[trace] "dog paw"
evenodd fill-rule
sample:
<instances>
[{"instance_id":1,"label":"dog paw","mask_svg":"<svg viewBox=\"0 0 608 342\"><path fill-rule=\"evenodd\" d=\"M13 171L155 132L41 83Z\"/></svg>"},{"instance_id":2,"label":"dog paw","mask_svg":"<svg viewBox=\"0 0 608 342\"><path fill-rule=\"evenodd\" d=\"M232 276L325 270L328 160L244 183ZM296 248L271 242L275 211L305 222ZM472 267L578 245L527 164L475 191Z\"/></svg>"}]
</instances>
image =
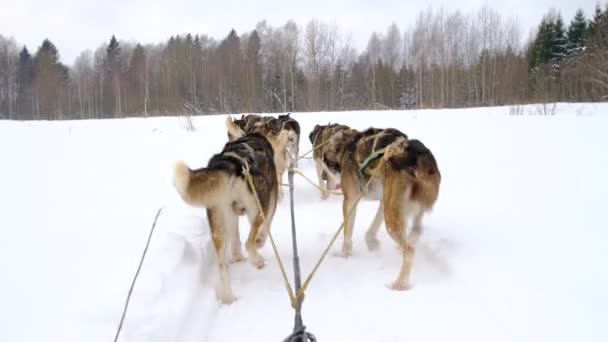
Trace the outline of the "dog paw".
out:
<instances>
[{"instance_id":1,"label":"dog paw","mask_svg":"<svg viewBox=\"0 0 608 342\"><path fill-rule=\"evenodd\" d=\"M229 305L233 303L239 299L235 296L229 288L222 288L221 286L217 286L219 287L216 287L216 298L220 303L224 304Z\"/></svg>"},{"instance_id":2,"label":"dog paw","mask_svg":"<svg viewBox=\"0 0 608 342\"><path fill-rule=\"evenodd\" d=\"M330 254L334 257L347 259L352 256L352 253L344 253L344 251L335 251Z\"/></svg>"},{"instance_id":3,"label":"dog paw","mask_svg":"<svg viewBox=\"0 0 608 342\"><path fill-rule=\"evenodd\" d=\"M266 264L265 260L262 256L258 254L259 255L254 255L250 257L250 260L252 264L256 269L260 269L264 268L265 264Z\"/></svg>"},{"instance_id":4,"label":"dog paw","mask_svg":"<svg viewBox=\"0 0 608 342\"><path fill-rule=\"evenodd\" d=\"M229 305L233 303L238 300L238 297L235 296L231 294L223 294L225 295L218 296L218 301L222 304Z\"/></svg>"},{"instance_id":5,"label":"dog paw","mask_svg":"<svg viewBox=\"0 0 608 342\"><path fill-rule=\"evenodd\" d=\"M243 261L244 259L243 255L239 252L237 253L233 253L230 260L230 263L239 263Z\"/></svg>"},{"instance_id":6,"label":"dog paw","mask_svg":"<svg viewBox=\"0 0 608 342\"><path fill-rule=\"evenodd\" d=\"M376 237L366 236L366 244L368 248L369 251L375 251L379 249L380 243L378 239Z\"/></svg>"},{"instance_id":7,"label":"dog paw","mask_svg":"<svg viewBox=\"0 0 608 342\"><path fill-rule=\"evenodd\" d=\"M353 243L349 241L345 241L342 245L342 254L344 254L344 257L347 258L352 255L353 255Z\"/></svg>"},{"instance_id":8,"label":"dog paw","mask_svg":"<svg viewBox=\"0 0 608 342\"><path fill-rule=\"evenodd\" d=\"M396 291L405 291L410 289L411 287L409 283L408 282L398 281L394 281L393 283L385 285L390 289Z\"/></svg>"},{"instance_id":9,"label":"dog paw","mask_svg":"<svg viewBox=\"0 0 608 342\"><path fill-rule=\"evenodd\" d=\"M348 258L352 256L352 244L344 243L342 249L340 253L339 251L336 255L344 258Z\"/></svg>"}]
</instances>

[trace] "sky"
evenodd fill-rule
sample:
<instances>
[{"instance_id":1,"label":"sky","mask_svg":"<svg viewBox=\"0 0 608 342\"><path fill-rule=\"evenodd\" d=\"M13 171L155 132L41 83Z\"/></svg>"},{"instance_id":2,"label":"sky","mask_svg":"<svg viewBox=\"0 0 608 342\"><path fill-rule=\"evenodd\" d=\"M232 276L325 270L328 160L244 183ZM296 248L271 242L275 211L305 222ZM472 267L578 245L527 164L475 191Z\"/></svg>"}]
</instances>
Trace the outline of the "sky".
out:
<instances>
[{"instance_id":1,"label":"sky","mask_svg":"<svg viewBox=\"0 0 608 342\"><path fill-rule=\"evenodd\" d=\"M475 12L485 4L499 12L503 18L516 17L521 25L523 34L526 38L530 30L538 25L542 16L552 8L559 10L567 25L578 8L582 8L588 18L592 16L597 0L540 0L507 0L493 2L472 0L449 1L381 0L368 1L354 0L308 0L295 2L272 0L242 1L228 0L211 1L201 0L178 0L157 3L149 0L105 0L101 1L71 0L38 1L26 0L0 0L0 34L15 38L19 44L25 44L33 53L45 38L49 38L58 48L63 62L70 65L82 51L89 49L94 50L102 44L107 43L113 33L120 40L153 43L165 41L172 35L188 33L208 35L217 39L224 38L233 27L239 34L253 30L258 22L264 20L272 26L281 26L290 18L303 25L313 18L336 23L343 34L351 34L353 42L359 50L363 50L372 32L385 32L388 26L394 22L403 30L414 23L418 13L430 7L435 9L442 8L449 12L459 10L465 14Z\"/></svg>"}]
</instances>

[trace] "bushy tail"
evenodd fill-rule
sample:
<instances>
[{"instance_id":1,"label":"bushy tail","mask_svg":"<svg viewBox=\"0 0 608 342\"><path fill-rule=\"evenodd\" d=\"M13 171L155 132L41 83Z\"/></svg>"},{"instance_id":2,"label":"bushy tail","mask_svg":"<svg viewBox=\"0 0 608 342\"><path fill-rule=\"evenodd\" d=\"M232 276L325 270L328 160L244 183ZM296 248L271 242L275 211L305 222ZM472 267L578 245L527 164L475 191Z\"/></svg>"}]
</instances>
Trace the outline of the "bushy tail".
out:
<instances>
[{"instance_id":1,"label":"bushy tail","mask_svg":"<svg viewBox=\"0 0 608 342\"><path fill-rule=\"evenodd\" d=\"M181 197L185 200L189 197L188 192L189 194L188 188L189 189L191 175L191 171L187 165L182 161L177 161L174 166L173 179L174 185Z\"/></svg>"},{"instance_id":2,"label":"bushy tail","mask_svg":"<svg viewBox=\"0 0 608 342\"><path fill-rule=\"evenodd\" d=\"M228 134L231 139L232 140L236 139L240 137L245 136L245 132L233 121L231 117L227 117L225 124L228 131Z\"/></svg>"},{"instance_id":3,"label":"bushy tail","mask_svg":"<svg viewBox=\"0 0 608 342\"><path fill-rule=\"evenodd\" d=\"M173 182L176 189L184 201L190 205L198 207L209 207L221 202L221 196L227 192L225 179L226 180L225 174L220 170L204 168L192 170L182 161L177 161L174 166Z\"/></svg>"}]
</instances>

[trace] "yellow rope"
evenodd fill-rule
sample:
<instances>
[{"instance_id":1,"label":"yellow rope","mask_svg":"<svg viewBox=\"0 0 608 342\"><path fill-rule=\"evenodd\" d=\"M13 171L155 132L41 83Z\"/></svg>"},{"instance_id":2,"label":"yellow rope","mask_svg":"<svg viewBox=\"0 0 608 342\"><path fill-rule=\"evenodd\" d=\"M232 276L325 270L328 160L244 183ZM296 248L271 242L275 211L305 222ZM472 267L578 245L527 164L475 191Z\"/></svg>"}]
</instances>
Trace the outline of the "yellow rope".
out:
<instances>
[{"instance_id":1,"label":"yellow rope","mask_svg":"<svg viewBox=\"0 0 608 342\"><path fill-rule=\"evenodd\" d=\"M292 307L296 308L295 307L297 303L294 295L293 290L288 279L282 262L280 257L274 240L272 234L269 229L268 233L271 243L275 257L276 258L287 290L289 295ZM249 167L246 161L243 167L243 172L252 190L261 215L264 221L267 219L260 201L256 190L254 186L253 179L249 171Z\"/></svg>"},{"instance_id":2,"label":"yellow rope","mask_svg":"<svg viewBox=\"0 0 608 342\"><path fill-rule=\"evenodd\" d=\"M345 219L340 226L334 235L326 249L324 251L311 272L306 279L301 288L297 294L297 298L300 299L304 297L304 293L311 280L315 274L320 265L326 256L339 235L342 231L346 222L351 216L354 209L363 196L367 191L370 184L372 180L383 166L390 154L387 151L379 163L377 167L372 174L366 183L352 207L348 211Z\"/></svg>"},{"instance_id":3,"label":"yellow rope","mask_svg":"<svg viewBox=\"0 0 608 342\"><path fill-rule=\"evenodd\" d=\"M299 160L303 158L305 158L305 156L309 154L315 150L323 146L329 142L330 141L329 137L327 140L318 145L314 147L310 150L298 157L297 160Z\"/></svg>"},{"instance_id":4,"label":"yellow rope","mask_svg":"<svg viewBox=\"0 0 608 342\"><path fill-rule=\"evenodd\" d=\"M293 169L293 172L300 175L312 185L316 187L318 189L325 192L336 195L343 195L343 193L341 192L331 191L320 186L315 183L310 179L304 175L301 171L297 169Z\"/></svg>"}]
</instances>

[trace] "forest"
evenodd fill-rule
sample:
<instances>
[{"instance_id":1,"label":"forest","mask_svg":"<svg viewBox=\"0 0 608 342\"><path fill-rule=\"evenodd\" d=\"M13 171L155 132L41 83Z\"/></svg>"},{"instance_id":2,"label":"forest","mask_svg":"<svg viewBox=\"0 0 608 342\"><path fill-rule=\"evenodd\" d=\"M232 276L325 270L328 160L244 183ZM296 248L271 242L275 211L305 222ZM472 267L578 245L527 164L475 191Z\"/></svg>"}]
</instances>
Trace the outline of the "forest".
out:
<instances>
[{"instance_id":1,"label":"forest","mask_svg":"<svg viewBox=\"0 0 608 342\"><path fill-rule=\"evenodd\" d=\"M415 22L401 28L397 23L388 24L386 31L372 33L363 52L356 50L352 35L342 31L335 23L312 20L301 26L291 20L277 28L262 20L250 32L229 31L223 39L217 40L201 33L178 34L161 43L147 44L121 40L113 35L95 49L83 51L70 66L62 63L60 53L49 37L34 49L21 45L12 37L0 36L0 118L18 120L94 119L145 116L259 112L289 112L477 107L537 103L606 101L608 97L608 6L598 5L589 17L580 9L573 18L563 18L558 10L548 11L534 30L526 35L516 18L505 18L487 5L472 13L450 12L441 9L429 9L419 13Z\"/></svg>"}]
</instances>

